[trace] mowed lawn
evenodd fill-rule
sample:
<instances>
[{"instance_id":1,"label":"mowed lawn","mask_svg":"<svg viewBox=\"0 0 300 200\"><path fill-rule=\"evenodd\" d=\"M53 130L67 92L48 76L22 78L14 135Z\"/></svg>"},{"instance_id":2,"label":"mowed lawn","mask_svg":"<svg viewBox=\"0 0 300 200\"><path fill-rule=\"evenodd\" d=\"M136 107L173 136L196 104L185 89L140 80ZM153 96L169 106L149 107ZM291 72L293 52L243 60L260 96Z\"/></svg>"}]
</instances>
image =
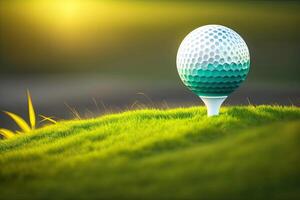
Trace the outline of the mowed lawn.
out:
<instances>
[{"instance_id":1,"label":"mowed lawn","mask_svg":"<svg viewBox=\"0 0 300 200\"><path fill-rule=\"evenodd\" d=\"M109 198L120 199L300 199L300 109L296 107L264 106L246 106L244 107L227 107L223 108L220 116L208 118L204 107L181 108L168 110L141 110L109 115L93 119L85 120L66 121L40 129L22 136L0 141L0 199L105 199Z\"/></svg>"}]
</instances>

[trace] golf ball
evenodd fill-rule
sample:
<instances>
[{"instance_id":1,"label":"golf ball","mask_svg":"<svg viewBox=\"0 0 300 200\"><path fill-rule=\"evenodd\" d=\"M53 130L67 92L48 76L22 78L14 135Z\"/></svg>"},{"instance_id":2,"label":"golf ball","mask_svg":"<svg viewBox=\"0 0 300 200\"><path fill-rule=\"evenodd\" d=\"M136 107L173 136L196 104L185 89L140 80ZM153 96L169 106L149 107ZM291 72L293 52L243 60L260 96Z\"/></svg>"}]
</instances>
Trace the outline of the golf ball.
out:
<instances>
[{"instance_id":1,"label":"golf ball","mask_svg":"<svg viewBox=\"0 0 300 200\"><path fill-rule=\"evenodd\" d=\"M250 68L250 57L248 48L245 42L240 35L231 29L220 25L205 25L194 30L186 36L180 45L177 55L177 69L180 77L186 86L199 96L227 96L235 90L245 80Z\"/></svg>"}]
</instances>

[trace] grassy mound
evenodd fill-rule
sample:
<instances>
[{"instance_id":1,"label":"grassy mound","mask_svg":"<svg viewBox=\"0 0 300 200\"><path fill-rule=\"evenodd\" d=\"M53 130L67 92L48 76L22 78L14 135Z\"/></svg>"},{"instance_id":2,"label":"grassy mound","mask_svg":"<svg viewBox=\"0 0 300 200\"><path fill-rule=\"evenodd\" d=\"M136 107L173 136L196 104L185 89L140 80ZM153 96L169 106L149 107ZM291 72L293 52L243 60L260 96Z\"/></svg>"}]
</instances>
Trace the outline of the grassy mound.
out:
<instances>
[{"instance_id":1,"label":"grassy mound","mask_svg":"<svg viewBox=\"0 0 300 200\"><path fill-rule=\"evenodd\" d=\"M176 109L164 111L156 110L144 110L121 113L88 120L63 122L37 130L33 133L0 142L0 199L52 199L56 198L75 199L97 199L102 198L141 199L186 199L190 198L209 199L299 199L300 193L300 108L290 107L252 106L250 107L233 107L223 108L221 115L216 117L207 118L205 108L199 107Z\"/></svg>"}]
</instances>

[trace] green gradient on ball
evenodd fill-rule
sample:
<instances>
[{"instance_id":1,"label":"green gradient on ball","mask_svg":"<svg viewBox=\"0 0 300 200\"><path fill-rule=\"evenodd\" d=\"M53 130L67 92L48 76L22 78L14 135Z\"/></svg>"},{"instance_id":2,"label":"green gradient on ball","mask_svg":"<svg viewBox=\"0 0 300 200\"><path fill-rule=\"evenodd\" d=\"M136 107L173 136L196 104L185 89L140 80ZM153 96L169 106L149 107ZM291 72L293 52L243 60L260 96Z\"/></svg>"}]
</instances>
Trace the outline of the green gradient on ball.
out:
<instances>
[{"instance_id":1,"label":"green gradient on ball","mask_svg":"<svg viewBox=\"0 0 300 200\"><path fill-rule=\"evenodd\" d=\"M230 64L218 65L212 65L211 63L207 70L200 68L195 67L193 68L179 68L178 72L182 80L187 87L199 96L227 96L240 86L241 83L245 80L247 75L249 71L250 61L245 62L245 63L238 65L234 63Z\"/></svg>"}]
</instances>

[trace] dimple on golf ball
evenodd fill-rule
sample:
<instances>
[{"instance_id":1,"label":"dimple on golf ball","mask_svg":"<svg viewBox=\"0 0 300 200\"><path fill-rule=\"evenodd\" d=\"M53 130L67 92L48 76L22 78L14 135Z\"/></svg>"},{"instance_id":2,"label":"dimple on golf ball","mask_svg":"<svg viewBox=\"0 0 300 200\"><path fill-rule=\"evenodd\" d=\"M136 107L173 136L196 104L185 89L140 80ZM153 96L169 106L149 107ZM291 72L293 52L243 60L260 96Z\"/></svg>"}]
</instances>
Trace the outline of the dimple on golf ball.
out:
<instances>
[{"instance_id":1,"label":"dimple on golf ball","mask_svg":"<svg viewBox=\"0 0 300 200\"><path fill-rule=\"evenodd\" d=\"M223 96L227 96L235 90L245 80L250 68L250 57L248 48L245 42L240 35L231 29L221 25L205 25L194 30L186 36L180 45L177 56L177 67L179 75L185 85L191 90L199 96L212 97Z\"/></svg>"}]
</instances>

